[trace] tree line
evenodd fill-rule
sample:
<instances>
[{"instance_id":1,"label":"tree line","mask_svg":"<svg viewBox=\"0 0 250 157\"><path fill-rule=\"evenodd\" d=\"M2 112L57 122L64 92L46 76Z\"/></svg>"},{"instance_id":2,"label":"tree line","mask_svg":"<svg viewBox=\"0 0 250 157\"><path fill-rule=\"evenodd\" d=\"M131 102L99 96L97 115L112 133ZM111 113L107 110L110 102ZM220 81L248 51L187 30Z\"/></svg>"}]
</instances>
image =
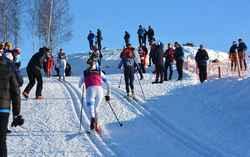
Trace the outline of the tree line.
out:
<instances>
[{"instance_id":1,"label":"tree line","mask_svg":"<svg viewBox=\"0 0 250 157\"><path fill-rule=\"evenodd\" d=\"M19 41L24 38L28 37L32 39L33 45L33 52L34 54L36 49L39 45L39 47L46 46L50 48L52 52L59 50L59 46L68 41L72 38L72 28L73 16L69 14L69 4L68 0L0 0L0 33L1 41L6 42L11 42L15 47L19 47Z\"/></svg>"}]
</instances>

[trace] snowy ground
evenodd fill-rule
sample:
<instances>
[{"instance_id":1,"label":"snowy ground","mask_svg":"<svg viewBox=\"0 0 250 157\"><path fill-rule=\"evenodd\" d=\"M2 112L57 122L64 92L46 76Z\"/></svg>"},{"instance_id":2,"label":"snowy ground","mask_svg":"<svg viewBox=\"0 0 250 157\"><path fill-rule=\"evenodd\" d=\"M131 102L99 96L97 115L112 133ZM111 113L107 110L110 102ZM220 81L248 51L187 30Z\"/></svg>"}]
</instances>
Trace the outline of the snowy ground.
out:
<instances>
[{"instance_id":1,"label":"snowy ground","mask_svg":"<svg viewBox=\"0 0 250 157\"><path fill-rule=\"evenodd\" d=\"M12 128L13 133L7 136L8 150L9 156L104 156L133 156L137 157L156 156L197 157L202 156L215 157L250 157L249 144L250 146L250 123L248 122L250 118L249 94L250 90L249 85L250 83L249 72L244 72L244 77L239 79L232 78L212 79L200 84L198 78L194 73L185 71L184 77L184 81L175 81L177 77L176 69L174 73L174 80L155 85L150 84L154 80L153 67L147 68L147 73L141 83L146 99L144 100L137 77L135 81L136 94L139 99L138 103L134 101L129 102L124 100L125 90L124 79L120 88L118 88L121 76L121 72L117 67L119 60L120 49L104 51L103 68L106 72L112 88L111 104L123 126L119 126L109 106L104 100L100 106L99 110L101 114L101 126L103 130L100 136L86 133L86 131L89 127L89 122L86 110L85 99L84 100L84 110L82 120L82 129L79 134L79 125L82 91L77 87L80 73L86 66L87 53L82 53L69 55L69 61L72 67L74 77L68 77L66 83L57 81L57 78L44 78L44 85L43 94L46 98L42 100L34 100L34 88L31 92L32 101L27 101L22 98L22 114L25 119L25 123L22 127ZM186 52L192 52L197 50L192 49L188 51L186 47ZM28 83L27 78L25 78L24 86ZM224 53L218 52L219 56L224 56ZM104 93L106 93L106 88L104 84ZM216 52L217 51L211 51L210 55ZM192 58L191 54L185 53Z\"/></svg>"}]
</instances>

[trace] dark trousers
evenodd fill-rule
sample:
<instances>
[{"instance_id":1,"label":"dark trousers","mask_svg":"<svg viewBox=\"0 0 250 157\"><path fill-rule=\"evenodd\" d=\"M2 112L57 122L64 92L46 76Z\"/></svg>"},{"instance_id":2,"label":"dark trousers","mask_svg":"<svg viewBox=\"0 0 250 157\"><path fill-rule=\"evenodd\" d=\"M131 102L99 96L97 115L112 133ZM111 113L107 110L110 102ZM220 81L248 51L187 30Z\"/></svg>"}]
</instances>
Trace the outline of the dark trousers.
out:
<instances>
[{"instance_id":1,"label":"dark trousers","mask_svg":"<svg viewBox=\"0 0 250 157\"><path fill-rule=\"evenodd\" d=\"M146 73L144 65L144 60L141 60L141 63L139 65L142 72L142 73Z\"/></svg>"},{"instance_id":2,"label":"dark trousers","mask_svg":"<svg viewBox=\"0 0 250 157\"><path fill-rule=\"evenodd\" d=\"M0 113L0 157L7 157L7 151L6 140L7 130L9 115L9 113Z\"/></svg>"},{"instance_id":3,"label":"dark trousers","mask_svg":"<svg viewBox=\"0 0 250 157\"><path fill-rule=\"evenodd\" d=\"M134 81L134 68L127 68L129 69L125 69L124 73L125 81L127 94L128 93L130 92L129 87L129 85L133 93L134 87L133 83Z\"/></svg>"},{"instance_id":4,"label":"dark trousers","mask_svg":"<svg viewBox=\"0 0 250 157\"><path fill-rule=\"evenodd\" d=\"M55 69L57 73L56 77L57 76L59 76L59 68L55 68Z\"/></svg>"},{"instance_id":5,"label":"dark trousers","mask_svg":"<svg viewBox=\"0 0 250 157\"><path fill-rule=\"evenodd\" d=\"M207 76L207 67L205 66L198 66L199 71L199 75L200 81L201 83L206 80Z\"/></svg>"},{"instance_id":6,"label":"dark trousers","mask_svg":"<svg viewBox=\"0 0 250 157\"><path fill-rule=\"evenodd\" d=\"M176 65L178 74L179 75L178 78L179 80L183 78L183 62L185 61L181 60L177 60L179 61L176 61Z\"/></svg>"},{"instance_id":7,"label":"dark trousers","mask_svg":"<svg viewBox=\"0 0 250 157\"><path fill-rule=\"evenodd\" d=\"M32 89L35 84L35 78L37 81L36 96L40 96L42 95L41 92L42 94L43 82L41 72L41 70L35 69L36 70L32 69L28 69L28 68L26 69L28 74L29 82L24 91L25 92L29 94L30 90Z\"/></svg>"},{"instance_id":8,"label":"dark trousers","mask_svg":"<svg viewBox=\"0 0 250 157\"><path fill-rule=\"evenodd\" d=\"M146 45L146 36L144 36L142 40L143 40L143 44Z\"/></svg>"},{"instance_id":9,"label":"dark trousers","mask_svg":"<svg viewBox=\"0 0 250 157\"><path fill-rule=\"evenodd\" d=\"M143 39L143 37L139 36L138 36L140 47L142 47Z\"/></svg>"},{"instance_id":10,"label":"dark trousers","mask_svg":"<svg viewBox=\"0 0 250 157\"><path fill-rule=\"evenodd\" d=\"M101 41L98 41L98 48L100 51L102 46L101 45Z\"/></svg>"},{"instance_id":11,"label":"dark trousers","mask_svg":"<svg viewBox=\"0 0 250 157\"><path fill-rule=\"evenodd\" d=\"M90 50L93 50L93 40L89 40L89 44Z\"/></svg>"},{"instance_id":12,"label":"dark trousers","mask_svg":"<svg viewBox=\"0 0 250 157\"><path fill-rule=\"evenodd\" d=\"M173 71L173 62L170 62L166 61L165 64L165 70L164 75L164 79L167 79L168 68L168 66L170 70L169 79L172 79Z\"/></svg>"},{"instance_id":13,"label":"dark trousers","mask_svg":"<svg viewBox=\"0 0 250 157\"><path fill-rule=\"evenodd\" d=\"M159 76L160 74L160 79L162 82L163 76L163 65L161 64L157 65L159 64L155 64L156 80L159 80Z\"/></svg>"},{"instance_id":14,"label":"dark trousers","mask_svg":"<svg viewBox=\"0 0 250 157\"><path fill-rule=\"evenodd\" d=\"M141 68L144 68L144 65L140 63L139 65L140 67L139 72L141 80L143 77L143 69ZM144 70L145 72L145 69Z\"/></svg>"},{"instance_id":15,"label":"dark trousers","mask_svg":"<svg viewBox=\"0 0 250 157\"><path fill-rule=\"evenodd\" d=\"M129 42L128 38L127 41L125 38L125 43L127 48L129 43Z\"/></svg>"}]
</instances>

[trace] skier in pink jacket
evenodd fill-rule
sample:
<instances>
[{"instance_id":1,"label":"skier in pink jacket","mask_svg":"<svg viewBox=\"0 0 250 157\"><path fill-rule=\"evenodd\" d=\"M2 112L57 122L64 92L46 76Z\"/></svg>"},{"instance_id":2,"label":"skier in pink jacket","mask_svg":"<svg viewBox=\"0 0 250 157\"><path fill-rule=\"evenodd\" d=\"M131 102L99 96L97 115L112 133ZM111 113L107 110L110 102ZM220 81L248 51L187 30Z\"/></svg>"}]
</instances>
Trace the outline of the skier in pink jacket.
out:
<instances>
[{"instance_id":1,"label":"skier in pink jacket","mask_svg":"<svg viewBox=\"0 0 250 157\"><path fill-rule=\"evenodd\" d=\"M90 62L89 63L89 67L85 70L81 76L79 83L79 88L81 88L82 84L85 83L86 93L86 101L89 112L91 124L90 125L90 129L93 130L99 131L100 127L100 125L98 107L102 100L103 96L103 90L101 86L101 79L107 86L107 95L105 96L105 100L108 101L110 101L110 86L109 82L102 71L96 69L96 64L99 64L97 63L92 61Z\"/></svg>"}]
</instances>

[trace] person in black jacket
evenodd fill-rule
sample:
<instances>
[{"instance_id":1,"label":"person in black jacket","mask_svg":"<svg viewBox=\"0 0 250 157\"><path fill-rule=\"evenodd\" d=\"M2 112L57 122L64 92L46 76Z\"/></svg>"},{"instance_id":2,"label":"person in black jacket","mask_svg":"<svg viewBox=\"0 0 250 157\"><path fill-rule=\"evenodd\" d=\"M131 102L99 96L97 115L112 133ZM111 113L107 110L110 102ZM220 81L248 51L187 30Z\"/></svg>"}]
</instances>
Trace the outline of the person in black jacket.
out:
<instances>
[{"instance_id":1,"label":"person in black jacket","mask_svg":"<svg viewBox=\"0 0 250 157\"><path fill-rule=\"evenodd\" d=\"M28 85L26 87L23 93L22 93L24 97L30 99L29 93L31 89L32 89L35 84L35 79L37 80L36 97L38 99L44 98L42 95L42 88L43 82L41 72L42 65L46 60L47 58L50 54L50 49L46 47L42 47L44 48L40 48L38 53L34 54L30 60L26 69L28 75L29 81Z\"/></svg>"},{"instance_id":2,"label":"person in black jacket","mask_svg":"<svg viewBox=\"0 0 250 157\"><path fill-rule=\"evenodd\" d=\"M153 85L154 83L158 84L156 83L163 83L163 60L164 54L163 49L161 44L162 44L159 40L158 42L157 40L156 45L153 57L154 57L153 60L155 65L156 79L153 83L152 81ZM159 74L160 76L160 82L159 81Z\"/></svg>"},{"instance_id":3,"label":"person in black jacket","mask_svg":"<svg viewBox=\"0 0 250 157\"><path fill-rule=\"evenodd\" d=\"M206 80L207 76L207 60L209 59L207 51L205 50L203 45L200 45L200 48L196 54L195 59L197 63L199 71L199 76L201 84L202 83Z\"/></svg>"},{"instance_id":4,"label":"person in black jacket","mask_svg":"<svg viewBox=\"0 0 250 157\"><path fill-rule=\"evenodd\" d=\"M233 44L230 48L229 53L229 59L231 59L231 71L233 71L233 67L234 67L234 71L236 71L236 64L237 66L236 57L236 52L238 49L237 43L234 41L233 40Z\"/></svg>"},{"instance_id":5,"label":"person in black jacket","mask_svg":"<svg viewBox=\"0 0 250 157\"><path fill-rule=\"evenodd\" d=\"M183 69L184 57L184 53L183 49L179 44L178 42L175 42L175 49L174 58L176 62L177 71L179 76L178 75L178 79L179 81L183 79Z\"/></svg>"},{"instance_id":6,"label":"person in black jacket","mask_svg":"<svg viewBox=\"0 0 250 157\"><path fill-rule=\"evenodd\" d=\"M20 89L14 73L7 67L6 62L4 58L0 56L0 107L0 156L3 157L7 157L7 152L6 139L7 129L10 111L10 105L12 100L12 105L13 121L11 125L12 126L16 127L18 125L23 125L24 121L21 116L20 113L21 106L18 102L19 99L20 101Z\"/></svg>"},{"instance_id":7,"label":"person in black jacket","mask_svg":"<svg viewBox=\"0 0 250 157\"><path fill-rule=\"evenodd\" d=\"M102 48L101 44L101 40L103 40L102 35L100 29L97 29L97 38L98 50L101 51L101 46Z\"/></svg>"},{"instance_id":8,"label":"person in black jacket","mask_svg":"<svg viewBox=\"0 0 250 157\"><path fill-rule=\"evenodd\" d=\"M125 34L124 38L126 46L127 48L130 40L130 34L126 31L125 30Z\"/></svg>"},{"instance_id":9,"label":"person in black jacket","mask_svg":"<svg viewBox=\"0 0 250 157\"><path fill-rule=\"evenodd\" d=\"M148 32L147 33L148 37L149 45L151 45L151 43L154 37L154 30L150 27L152 26L148 26Z\"/></svg>"}]
</instances>

